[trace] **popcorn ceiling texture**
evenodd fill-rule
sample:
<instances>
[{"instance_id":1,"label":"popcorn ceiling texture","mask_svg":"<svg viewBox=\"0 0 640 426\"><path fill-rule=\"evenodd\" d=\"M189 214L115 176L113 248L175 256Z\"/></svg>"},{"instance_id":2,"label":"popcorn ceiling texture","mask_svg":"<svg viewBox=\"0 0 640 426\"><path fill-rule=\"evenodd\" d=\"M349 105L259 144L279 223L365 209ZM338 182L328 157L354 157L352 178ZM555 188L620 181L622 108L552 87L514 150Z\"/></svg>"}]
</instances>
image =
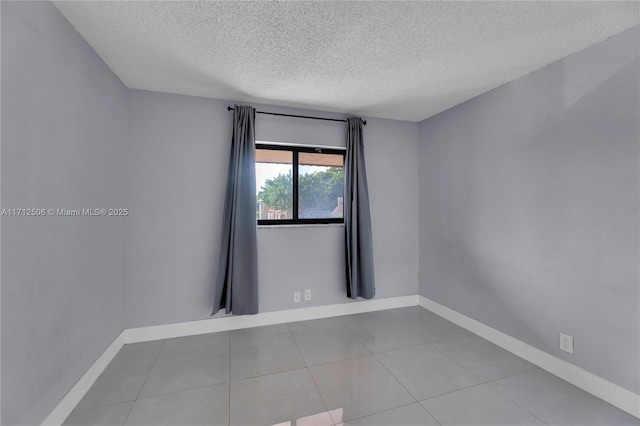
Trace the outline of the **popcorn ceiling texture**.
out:
<instances>
[{"instance_id":1,"label":"popcorn ceiling texture","mask_svg":"<svg viewBox=\"0 0 640 426\"><path fill-rule=\"evenodd\" d=\"M640 23L640 2L353 2L349 1L299 2L219 2L195 1L155 2L133 1L55 1L55 5L126 85L131 88L251 102L309 108L412 121L420 121Z\"/></svg>"}]
</instances>

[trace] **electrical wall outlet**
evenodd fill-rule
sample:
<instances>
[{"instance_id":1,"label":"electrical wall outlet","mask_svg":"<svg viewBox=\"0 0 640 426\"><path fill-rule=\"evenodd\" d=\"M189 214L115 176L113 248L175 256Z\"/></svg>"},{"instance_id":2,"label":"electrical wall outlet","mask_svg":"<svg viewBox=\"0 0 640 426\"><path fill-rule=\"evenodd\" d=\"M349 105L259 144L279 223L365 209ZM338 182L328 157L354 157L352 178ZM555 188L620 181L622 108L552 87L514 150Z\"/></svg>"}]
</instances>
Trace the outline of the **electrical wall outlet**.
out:
<instances>
[{"instance_id":1,"label":"electrical wall outlet","mask_svg":"<svg viewBox=\"0 0 640 426\"><path fill-rule=\"evenodd\" d=\"M295 303L300 303L301 298L301 294L298 290L297 292L294 292L293 301Z\"/></svg>"},{"instance_id":2,"label":"electrical wall outlet","mask_svg":"<svg viewBox=\"0 0 640 426\"><path fill-rule=\"evenodd\" d=\"M564 333L560 333L560 349L571 354L573 354L574 350L574 346L573 337L565 334Z\"/></svg>"},{"instance_id":3,"label":"electrical wall outlet","mask_svg":"<svg viewBox=\"0 0 640 426\"><path fill-rule=\"evenodd\" d=\"M304 300L307 301L311 300L311 289L306 289L304 295Z\"/></svg>"}]
</instances>

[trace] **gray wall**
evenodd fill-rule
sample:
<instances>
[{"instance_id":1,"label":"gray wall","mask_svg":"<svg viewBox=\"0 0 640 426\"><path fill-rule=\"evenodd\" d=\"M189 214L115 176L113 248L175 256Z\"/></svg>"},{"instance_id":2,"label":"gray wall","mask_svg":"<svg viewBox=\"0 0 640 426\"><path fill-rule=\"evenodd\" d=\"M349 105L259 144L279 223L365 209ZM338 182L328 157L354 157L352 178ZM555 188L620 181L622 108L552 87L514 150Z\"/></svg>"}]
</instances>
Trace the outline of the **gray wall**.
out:
<instances>
[{"instance_id":1,"label":"gray wall","mask_svg":"<svg viewBox=\"0 0 640 426\"><path fill-rule=\"evenodd\" d=\"M39 424L123 328L208 318L219 249L220 221L229 151L231 114L225 109L229 102L126 89L70 25L49 2L2 2L2 104L1 191L3 208L130 208L129 218L84 217L2 218L2 339L2 424ZM418 124L370 118L365 133L373 218L378 298L416 294L418 286L418 198ZM260 303L262 312L346 302L342 267L343 227L337 226L291 228L263 228L259 230ZM343 146L347 127L337 123L258 116L258 140ZM293 305L292 291L311 287L314 300ZM265 109L308 114L320 113L257 105Z\"/></svg>"},{"instance_id":2,"label":"gray wall","mask_svg":"<svg viewBox=\"0 0 640 426\"><path fill-rule=\"evenodd\" d=\"M50 2L2 2L2 101L1 191L3 208L102 208L124 206L124 148L126 140L126 89ZM43 419L122 330L124 271L124 219L87 217L2 217L2 290L1 329L2 351L2 424L37 424Z\"/></svg>"},{"instance_id":3,"label":"gray wall","mask_svg":"<svg viewBox=\"0 0 640 426\"><path fill-rule=\"evenodd\" d=\"M373 223L378 298L416 294L419 265L421 294L638 392L638 246L639 228L638 32L636 28L441 114L420 124L369 118L365 138ZM230 140L230 102L126 89L49 2L1 2L2 76L1 192L3 208L41 207L46 208L128 207L129 218L2 218L1 382L2 424L34 424L41 421L123 328L208 318L219 247L220 224ZM289 228L258 229L261 312L347 302L343 291L342 232L340 225ZM258 140L341 146L345 139L345 124L258 116ZM559 330L576 337L576 354L571 356L557 350ZM292 291L312 288L313 301L292 304ZM322 113L256 105L261 109L307 114Z\"/></svg>"},{"instance_id":4,"label":"gray wall","mask_svg":"<svg viewBox=\"0 0 640 426\"><path fill-rule=\"evenodd\" d=\"M596 374L636 393L640 392L638 282L639 246L639 31L636 27L458 106L420 123L420 294ZM559 331L575 337L575 353L571 355L559 350Z\"/></svg>"},{"instance_id":5,"label":"gray wall","mask_svg":"<svg viewBox=\"0 0 640 426\"><path fill-rule=\"evenodd\" d=\"M208 318L210 314L213 283L216 276L221 216L231 136L231 114L225 109L232 102L133 90L129 92L132 142L129 150L130 172L126 203L132 214L127 218L126 262L125 328ZM417 123L367 118L369 123L365 128L365 143L373 221L378 298L416 294L418 263L418 214ZM308 226L288 228L262 228L258 229L260 310L263 312L347 302L344 288L343 245L343 226ZM346 124L257 115L257 140L332 146L345 146ZM343 117L325 113L257 105L258 109L292 113ZM312 289L312 301L293 304L293 290Z\"/></svg>"}]
</instances>

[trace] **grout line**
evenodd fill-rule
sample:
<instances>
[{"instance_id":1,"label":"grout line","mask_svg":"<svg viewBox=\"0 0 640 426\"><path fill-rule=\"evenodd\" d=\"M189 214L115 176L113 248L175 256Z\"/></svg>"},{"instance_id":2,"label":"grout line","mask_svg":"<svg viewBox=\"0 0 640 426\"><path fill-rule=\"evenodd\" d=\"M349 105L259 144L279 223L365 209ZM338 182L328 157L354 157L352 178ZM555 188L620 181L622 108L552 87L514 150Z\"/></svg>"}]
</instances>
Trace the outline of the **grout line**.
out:
<instances>
[{"instance_id":1,"label":"grout line","mask_svg":"<svg viewBox=\"0 0 640 426\"><path fill-rule=\"evenodd\" d=\"M293 334L293 331L292 331L290 326L288 325L291 323L285 323L285 324L287 327L289 331L289 333Z\"/></svg>"},{"instance_id":2,"label":"grout line","mask_svg":"<svg viewBox=\"0 0 640 426\"><path fill-rule=\"evenodd\" d=\"M160 347L157 353L156 354L153 362L137 395L134 401L134 404L132 404L131 408L128 413L123 424L127 421L130 414L138 399L143 388L147 381L150 374L154 367L162 348L166 342L166 340L165 340Z\"/></svg>"},{"instance_id":3,"label":"grout line","mask_svg":"<svg viewBox=\"0 0 640 426\"><path fill-rule=\"evenodd\" d=\"M471 388L485 384L485 382L480 382L482 383L478 383L471 385L465 386L458 389L448 391L444 393L427 398L417 401L420 403L434 399L447 395L454 393Z\"/></svg>"},{"instance_id":4,"label":"grout line","mask_svg":"<svg viewBox=\"0 0 640 426\"><path fill-rule=\"evenodd\" d=\"M451 361L457 366L461 368L470 374L474 377L475 377L483 383L486 381L481 377L469 369L465 367L445 352L440 350L436 347L435 346L431 346L432 349L441 354Z\"/></svg>"},{"instance_id":5,"label":"grout line","mask_svg":"<svg viewBox=\"0 0 640 426\"><path fill-rule=\"evenodd\" d=\"M155 357L154 362L146 377L144 382L135 400L122 402L122 403L129 402L133 402L132 406L129 410L124 422L125 424L135 404L138 400L142 400L175 394L203 388L218 386L225 384L227 384L227 388L229 397L228 407L229 413L228 417L230 418L230 398L229 379L225 382L193 387L186 389L153 395L141 398L139 396L150 375L151 371L157 360L157 359L162 352L162 350L166 342L172 339L164 339ZM177 349L165 352L166 353L171 353L176 352L182 350L189 350L195 348L188 348L186 349ZM229 355L229 364L230 362L230 353ZM200 349L199 347L194 349ZM97 406L92 408L98 408ZM115 404L109 404L112 405L117 405Z\"/></svg>"},{"instance_id":6,"label":"grout line","mask_svg":"<svg viewBox=\"0 0 640 426\"><path fill-rule=\"evenodd\" d=\"M348 356L344 358L336 360L332 360L315 364L309 365L303 354L303 359L306 365L310 368L324 365L348 360L352 359L365 357L373 355L365 345L357 339L358 338L345 327L345 329L353 338L358 343L367 351L367 354L361 355ZM298 343L295 334L309 334L309 332L295 332L297 333L292 333L293 337L297 345ZM326 331L334 331L332 330L319 330L323 332ZM302 354L302 352L298 345L298 348ZM342 330L341 328L337 330Z\"/></svg>"},{"instance_id":7,"label":"grout line","mask_svg":"<svg viewBox=\"0 0 640 426\"><path fill-rule=\"evenodd\" d=\"M460 336L444 338L435 340L431 340L427 341L428 340L422 339L426 342L430 344L434 343L438 343L453 340L460 339L472 336L481 337L469 332L469 334L464 335Z\"/></svg>"},{"instance_id":8,"label":"grout line","mask_svg":"<svg viewBox=\"0 0 640 426\"><path fill-rule=\"evenodd\" d=\"M76 413L92 410L102 408L111 407L117 405L125 404L133 402L135 402L135 400L128 400L130 401L125 401L103 405L95 406L78 410L74 408L72 412L69 415Z\"/></svg>"},{"instance_id":9,"label":"grout line","mask_svg":"<svg viewBox=\"0 0 640 426\"><path fill-rule=\"evenodd\" d=\"M372 416L382 413L383 413L400 408L406 407L412 405L417 404L423 409L432 417L433 417L437 424L441 425L429 411L423 406L421 405L419 401L415 401L417 402L412 402L395 407L387 409L374 413L358 417L348 420L348 422L350 422Z\"/></svg>"},{"instance_id":10,"label":"grout line","mask_svg":"<svg viewBox=\"0 0 640 426\"><path fill-rule=\"evenodd\" d=\"M521 408L526 412L530 414L535 418L545 425L549 424L541 419L533 413L503 392L499 390L499 389L492 385L490 381L485 382L491 389L495 390L498 394L502 395L507 399L512 402L516 405ZM500 380L504 378L513 376L517 374L521 374L534 370L526 370L528 371L513 374L509 376L506 376L502 378L491 380L494 381ZM539 369L541 368L536 368Z\"/></svg>"},{"instance_id":11,"label":"grout line","mask_svg":"<svg viewBox=\"0 0 640 426\"><path fill-rule=\"evenodd\" d=\"M640 418L640 412L638 402L638 394L596 374L572 362L559 354L554 354L502 331L419 294L419 304L426 309L442 316L454 323L468 330L501 348L537 366L564 381L574 386L620 410L636 418Z\"/></svg>"},{"instance_id":12,"label":"grout line","mask_svg":"<svg viewBox=\"0 0 640 426\"><path fill-rule=\"evenodd\" d=\"M264 377L272 375L279 374L291 371L299 370L301 369L308 368L305 363L305 365L298 367L293 368L284 370L271 372L258 375L254 376L246 377L240 378L242 379L229 380L229 383L236 383L241 382L246 380L250 380Z\"/></svg>"},{"instance_id":13,"label":"grout line","mask_svg":"<svg viewBox=\"0 0 640 426\"><path fill-rule=\"evenodd\" d=\"M357 334L352 331L347 325L343 323L344 326L347 330L353 337L357 341L362 345L369 354L365 356L375 355L374 354L367 346L357 335Z\"/></svg>"},{"instance_id":14,"label":"grout line","mask_svg":"<svg viewBox=\"0 0 640 426\"><path fill-rule=\"evenodd\" d=\"M122 424L124 425L128 419L133 408L136 402L136 400L128 402L132 402L130 409L129 409L125 418Z\"/></svg>"},{"instance_id":15,"label":"grout line","mask_svg":"<svg viewBox=\"0 0 640 426\"><path fill-rule=\"evenodd\" d=\"M330 361L317 364L310 365L307 367L311 368L323 366L329 364L355 359L369 357L374 356L374 354L367 354L365 355L351 356L343 359L335 360Z\"/></svg>"},{"instance_id":16,"label":"grout line","mask_svg":"<svg viewBox=\"0 0 640 426\"><path fill-rule=\"evenodd\" d=\"M378 358L374 355L373 354L373 358L393 377L405 390L414 400L414 402L419 402L418 400L405 386Z\"/></svg>"},{"instance_id":17,"label":"grout line","mask_svg":"<svg viewBox=\"0 0 640 426\"><path fill-rule=\"evenodd\" d=\"M448 395L454 393L464 390L479 386L485 384L489 385L488 384L487 382L481 382L483 383L479 383L472 385L463 387L459 389L454 390L435 396L419 401L418 402L433 418L437 420L433 413L430 412L427 407L426 407L421 403L428 401ZM543 422L535 416L532 416L535 418L539 420L544 424L547 425L547 423ZM528 412L528 410L524 411Z\"/></svg>"},{"instance_id":18,"label":"grout line","mask_svg":"<svg viewBox=\"0 0 640 426\"><path fill-rule=\"evenodd\" d=\"M488 379L485 382L487 383L507 378L512 376L529 372L536 370L542 370L541 368L534 365L533 368L528 368L525 370L519 371L502 376L494 378Z\"/></svg>"},{"instance_id":19,"label":"grout line","mask_svg":"<svg viewBox=\"0 0 640 426\"><path fill-rule=\"evenodd\" d=\"M191 388L174 391L168 392L166 393L156 394L139 398L134 401L126 401L131 402L140 401L153 398L162 397L177 394L185 392L212 387L220 386L228 384L230 382L222 382L220 383L212 384L200 386L191 387Z\"/></svg>"},{"instance_id":20,"label":"grout line","mask_svg":"<svg viewBox=\"0 0 640 426\"><path fill-rule=\"evenodd\" d=\"M347 325L343 323L343 324L349 331L370 353L376 361L397 381L414 400L411 404L416 403L420 403L417 399L392 372L388 370L388 368L378 359L376 355L381 353L404 349L405 348L390 349L389 351L385 351L376 353L374 353L360 340L356 334L351 331ZM398 324L402 327L408 332L415 336L415 334L403 327L402 324ZM413 345L407 347L413 347L423 345L424 343ZM420 341L424 340L417 336ZM387 409L382 411L388 411ZM427 411L426 408L422 407ZM353 315L358 315L357 313ZM410 404L406 404L406 405L410 405ZM371 415L376 413L372 413ZM429 413L432 417L431 413ZM399 407L394 407L397 408Z\"/></svg>"},{"instance_id":21,"label":"grout line","mask_svg":"<svg viewBox=\"0 0 640 426\"><path fill-rule=\"evenodd\" d=\"M455 324L455 326L465 330L466 334L453 337L449 337L435 340L428 340L417 334L413 332L400 321L396 321L398 325L399 325L407 331L412 334L416 336L428 344L445 341L463 338L476 335L475 334ZM453 323L445 318L444 318L439 315L434 313L419 305L418 306L426 312L435 315L439 319L445 320L445 321ZM416 313L415 315L420 315Z\"/></svg>"},{"instance_id":22,"label":"grout line","mask_svg":"<svg viewBox=\"0 0 640 426\"><path fill-rule=\"evenodd\" d=\"M285 373L293 371L297 371L300 370L309 368L305 366L300 366L302 367L293 368L286 370L285 370L263 374L258 376L253 376L236 380L231 381L228 383L237 383L252 380L269 376L279 374Z\"/></svg>"},{"instance_id":23,"label":"grout line","mask_svg":"<svg viewBox=\"0 0 640 426\"><path fill-rule=\"evenodd\" d=\"M310 366L307 361L302 352L295 337L292 332L292 337L296 346L298 351L300 354L302 358L306 368L309 368Z\"/></svg>"},{"instance_id":24,"label":"grout line","mask_svg":"<svg viewBox=\"0 0 640 426\"><path fill-rule=\"evenodd\" d=\"M334 426L335 425L337 424L332 415L331 414L331 410L329 410L328 406L322 395L318 386L308 366L306 369L308 374L312 381L319 395L327 413L328 413L330 419ZM343 423L345 422L340 422Z\"/></svg>"},{"instance_id":25,"label":"grout line","mask_svg":"<svg viewBox=\"0 0 640 426\"><path fill-rule=\"evenodd\" d=\"M252 336L236 336L236 344L244 344L243 340L250 342L251 340L264 339L271 339L276 338L281 336L292 335L287 323L283 323L286 327L288 331L286 332L280 332L273 334L262 335ZM233 331L239 331L255 329L263 327L270 327L271 325L266 326L251 327L243 329L222 331L214 332L215 333L229 333L230 339L229 344L231 349L232 340L231 335ZM274 325L282 325L280 324L271 324Z\"/></svg>"},{"instance_id":26,"label":"grout line","mask_svg":"<svg viewBox=\"0 0 640 426\"><path fill-rule=\"evenodd\" d=\"M320 396L325 408L329 413L327 405L310 370L315 367L340 362L371 356L376 359L395 380L399 382L404 389L412 396L415 402L413 402L362 416L356 419L359 419L412 404L416 402L430 415L435 418L422 403L446 395L483 384L487 384L492 389L519 407L544 424L547 424L508 395L496 388L492 383L514 376L538 370L541 369L533 364L529 369L509 374L505 376L490 379L486 380L480 377L456 361L453 357L443 350L436 347L434 344L440 342L463 339L471 336L475 336L490 344L496 345L483 337L471 332L465 335L448 338L432 341L427 341L410 330L402 323L402 315L386 318L385 317L383 322L392 321L412 335L415 335L422 343L414 344L407 346L385 350L381 352L373 353L356 333L350 329L345 322L350 322L349 319L365 316L371 312L364 312L362 313L352 314L333 317L337 319L344 329L346 329L355 342L359 342L365 349L368 355L362 355L323 363L309 366L291 329L290 323L283 323L288 331L268 336L251 336L246 338L250 340L256 339L271 338L288 334L292 336L297 349L302 358L305 366L286 370L273 372L256 376L248 377L233 382L239 382L282 373L299 370L305 368L310 376L318 393ZM398 351L416 347L419 346L427 346L451 360L454 364L478 378L481 382L473 385L467 386L419 401L402 383L377 357L378 355L394 351ZM224 383L219 383L205 386L201 386L167 393L140 398L140 394L147 382L160 354L169 339L157 339L162 341L144 381L135 399L131 401L122 401L117 403L94 407L87 408L77 411L83 411L126 403L132 402L131 406L124 421L126 423L134 406L138 400L185 392L190 390L222 385ZM228 394L228 402L227 406L228 414L228 424L231 425L231 394L230 390L231 380L231 352L232 330L223 330L206 334L212 334L227 333L228 345L228 379L226 383ZM355 329L370 327L376 327L376 323L365 322L363 327L356 321ZM301 331L300 334L312 334L316 331ZM250 330L270 326L256 326L247 328ZM135 357L146 357L150 358L153 354L144 355L135 355ZM419 307L427 312L432 312L422 306L418 305ZM321 320L325 318L319 318L314 320L304 320L308 322ZM505 351L519 358L522 358L506 350ZM330 415L330 420L335 424L335 420ZM110 363L116 360L117 353ZM434 313L439 318L446 319ZM120 359L128 359L133 357L126 357ZM174 351L184 350L179 348ZM560 379L568 383L565 379Z\"/></svg>"},{"instance_id":27,"label":"grout line","mask_svg":"<svg viewBox=\"0 0 640 426\"><path fill-rule=\"evenodd\" d=\"M261 336L260 339L264 338L264 339L289 335L292 339L296 345L296 347L304 364L303 366L277 371L274 371L262 374L254 375L248 377L244 377L239 379L231 379L231 354L229 354L229 382L238 382L244 380L257 378L274 374L277 374L289 371L296 370L307 367L306 362L301 352L297 346L295 339L292 334L288 333L284 333L279 335L271 336Z\"/></svg>"},{"instance_id":28,"label":"grout line","mask_svg":"<svg viewBox=\"0 0 640 426\"><path fill-rule=\"evenodd\" d=\"M440 396L455 392L475 386L482 384L486 384L497 391L501 394L503 394L492 386L490 385L489 380L486 380L465 367L458 362L451 356L444 351L434 346L432 346L434 350L438 351L448 358L452 360L454 363L470 373L475 377L482 381L482 383L466 387L440 395L432 398L429 398L426 400L436 398ZM518 374L534 370L539 368L535 367L532 369L511 374L500 378L492 379L490 380L498 380ZM531 415L535 418L539 420L544 424L547 424L531 413L523 407L522 407L514 401L513 401L517 406L522 408ZM487 340L479 336L482 339L486 341ZM510 400L512 398L507 398Z\"/></svg>"},{"instance_id":29,"label":"grout line","mask_svg":"<svg viewBox=\"0 0 640 426\"><path fill-rule=\"evenodd\" d=\"M428 344L424 342L420 342L415 344L411 344L407 346L398 347L396 348L386 349L382 351L378 352L372 352L372 355L376 355L381 354L397 351L420 346L428 346Z\"/></svg>"},{"instance_id":30,"label":"grout line","mask_svg":"<svg viewBox=\"0 0 640 426\"><path fill-rule=\"evenodd\" d=\"M317 384L311 373L309 366L301 351L299 346L292 332L292 337L297 348L306 366L305 368L315 387L317 392L320 397L326 411L329 415L329 417L335 426L336 423L331 414L326 402L323 397ZM290 331L291 331L289 327L289 323L286 324Z\"/></svg>"},{"instance_id":31,"label":"grout line","mask_svg":"<svg viewBox=\"0 0 640 426\"><path fill-rule=\"evenodd\" d=\"M84 398L84 397L76 404L67 417L67 418L74 412L80 412L95 409L117 405L136 401L137 397L134 399L126 400L113 403L103 404L92 406L78 410L77 407ZM102 376L107 368L115 361L126 361L135 358L151 358L154 354L142 354L120 358L113 358L94 382L87 392L87 393L92 389L95 384Z\"/></svg>"},{"instance_id":32,"label":"grout line","mask_svg":"<svg viewBox=\"0 0 640 426\"><path fill-rule=\"evenodd\" d=\"M442 422L441 424L433 413L431 413L419 400L418 404L434 419L438 425L442 426Z\"/></svg>"},{"instance_id":33,"label":"grout line","mask_svg":"<svg viewBox=\"0 0 640 426\"><path fill-rule=\"evenodd\" d=\"M480 380L480 383L468 386L426 399L424 401L458 391L485 383L484 379L478 376L460 364L448 355L431 344L436 342L456 339L466 337L468 336L459 336L452 338L433 341L427 341L410 330L399 321L395 321L398 325L409 333L415 336L425 343L413 345L381 352L373 354L375 358L394 378L416 401L418 403L435 419L438 424L440 424L432 413L425 407L421 403L388 368L378 359L376 355L393 351L397 351L420 346L427 346L431 349L435 350L443 355L457 366L470 374Z\"/></svg>"}]
</instances>

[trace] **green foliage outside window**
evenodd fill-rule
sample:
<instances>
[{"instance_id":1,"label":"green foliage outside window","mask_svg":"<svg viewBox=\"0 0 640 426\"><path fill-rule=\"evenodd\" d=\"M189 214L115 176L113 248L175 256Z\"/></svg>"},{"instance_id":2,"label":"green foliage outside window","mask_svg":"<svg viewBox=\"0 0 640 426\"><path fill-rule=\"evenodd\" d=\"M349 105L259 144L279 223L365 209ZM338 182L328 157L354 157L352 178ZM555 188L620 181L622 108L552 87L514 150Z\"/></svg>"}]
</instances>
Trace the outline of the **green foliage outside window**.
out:
<instances>
[{"instance_id":1,"label":"green foliage outside window","mask_svg":"<svg viewBox=\"0 0 640 426\"><path fill-rule=\"evenodd\" d=\"M330 167L326 170L300 175L298 192L299 196L300 217L315 216L319 211L321 215L329 215L337 206L338 197L343 197L343 169L339 167ZM267 179L256 198L261 200L268 206L281 210L292 210L292 171L287 174L280 174L272 179Z\"/></svg>"}]
</instances>

